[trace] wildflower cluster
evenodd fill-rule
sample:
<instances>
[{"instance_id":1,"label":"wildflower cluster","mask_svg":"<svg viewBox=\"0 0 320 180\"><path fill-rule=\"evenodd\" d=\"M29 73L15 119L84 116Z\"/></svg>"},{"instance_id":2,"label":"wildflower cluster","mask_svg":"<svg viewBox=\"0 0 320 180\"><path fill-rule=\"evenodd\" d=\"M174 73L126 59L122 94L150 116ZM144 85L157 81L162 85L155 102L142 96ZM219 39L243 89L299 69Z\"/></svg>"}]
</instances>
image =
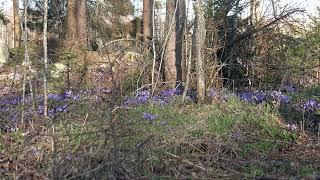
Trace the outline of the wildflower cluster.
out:
<instances>
[{"instance_id":1,"label":"wildflower cluster","mask_svg":"<svg viewBox=\"0 0 320 180\"><path fill-rule=\"evenodd\" d=\"M158 115L151 114L147 113L144 113L143 116L144 119L152 121L153 120L157 119L158 117Z\"/></svg>"},{"instance_id":2,"label":"wildflower cluster","mask_svg":"<svg viewBox=\"0 0 320 180\"><path fill-rule=\"evenodd\" d=\"M316 100L312 99L313 100L309 100L305 102L302 106L303 109L310 112L315 111L319 109L320 109L320 102L319 104Z\"/></svg>"},{"instance_id":3,"label":"wildflower cluster","mask_svg":"<svg viewBox=\"0 0 320 180\"><path fill-rule=\"evenodd\" d=\"M135 97L129 97L124 101L123 105L126 106L131 106L145 104L147 103L151 95L149 91L147 90L142 90L144 91L139 91L137 92Z\"/></svg>"},{"instance_id":4,"label":"wildflower cluster","mask_svg":"<svg viewBox=\"0 0 320 180\"><path fill-rule=\"evenodd\" d=\"M286 104L289 103L290 99L289 96L288 96L284 94L280 91L275 91L267 92L259 91L257 92L243 92L238 94L239 99L246 101L250 103L258 103L256 104L262 103L268 100L276 101L277 102Z\"/></svg>"},{"instance_id":5,"label":"wildflower cluster","mask_svg":"<svg viewBox=\"0 0 320 180\"><path fill-rule=\"evenodd\" d=\"M288 96L284 94L280 91L272 91L270 94L270 95L272 99L272 100L283 103L289 103L290 99L289 96Z\"/></svg>"},{"instance_id":6,"label":"wildflower cluster","mask_svg":"<svg viewBox=\"0 0 320 180\"><path fill-rule=\"evenodd\" d=\"M127 97L125 101L123 103L124 106L132 106L145 104L149 102L159 105L163 106L168 104L174 100L174 97L178 95L182 94L182 90L172 89L168 89L152 96L151 95L150 91L146 90L138 91L134 97Z\"/></svg>"},{"instance_id":7,"label":"wildflower cluster","mask_svg":"<svg viewBox=\"0 0 320 180\"><path fill-rule=\"evenodd\" d=\"M266 93L260 92L242 92L244 93L239 93L238 98L239 96L239 99L246 101L250 103L261 103L265 101L266 101L267 98Z\"/></svg>"},{"instance_id":8,"label":"wildflower cluster","mask_svg":"<svg viewBox=\"0 0 320 180\"><path fill-rule=\"evenodd\" d=\"M7 96L1 97L0 102L0 106L7 105L16 105L20 103L22 98L20 97L22 96L11 95L13 96Z\"/></svg>"},{"instance_id":9,"label":"wildflower cluster","mask_svg":"<svg viewBox=\"0 0 320 180\"><path fill-rule=\"evenodd\" d=\"M15 95L13 96L4 96L0 98L0 113L1 115L5 115L10 125L2 126L6 129L9 130L16 126L15 124L18 122L19 115L20 117L18 105L21 105L23 100L21 96ZM60 94L48 94L49 105L48 114L50 118L54 117L57 113L66 112L69 108L68 104L69 100L76 101L80 100L80 94L77 94L71 91L66 91ZM26 121L28 121L28 116L36 112L39 116L40 115L44 114L44 99L43 95L38 95L34 98L36 105L36 109L31 108L32 98L30 97L29 96L25 98L25 104L28 109L25 109Z\"/></svg>"},{"instance_id":10,"label":"wildflower cluster","mask_svg":"<svg viewBox=\"0 0 320 180\"><path fill-rule=\"evenodd\" d=\"M282 83L280 87L281 89L281 90L285 92L292 93L297 92L297 88L292 85L291 85L287 83L283 84Z\"/></svg>"},{"instance_id":11,"label":"wildflower cluster","mask_svg":"<svg viewBox=\"0 0 320 180\"><path fill-rule=\"evenodd\" d=\"M154 95L153 97L150 92L151 91L146 90L138 91L134 97L127 97L125 101L123 103L124 106L134 106L141 105L149 103L151 103L162 106L166 106L174 100L176 96L181 95L183 91L180 89L167 89L163 91ZM147 120L151 122L152 121L158 119L159 115L155 114L151 114L146 112L144 112L142 116L142 118ZM166 122L164 121L160 121L160 125L164 125Z\"/></svg>"}]
</instances>

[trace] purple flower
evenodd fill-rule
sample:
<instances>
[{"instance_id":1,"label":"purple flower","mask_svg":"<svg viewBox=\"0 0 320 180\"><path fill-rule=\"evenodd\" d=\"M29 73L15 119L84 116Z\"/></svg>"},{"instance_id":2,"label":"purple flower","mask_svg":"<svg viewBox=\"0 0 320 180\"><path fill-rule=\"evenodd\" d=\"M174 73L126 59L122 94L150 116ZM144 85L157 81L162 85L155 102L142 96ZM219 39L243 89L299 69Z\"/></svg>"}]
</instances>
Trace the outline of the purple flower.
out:
<instances>
[{"instance_id":1,"label":"purple flower","mask_svg":"<svg viewBox=\"0 0 320 180\"><path fill-rule=\"evenodd\" d=\"M237 132L233 133L232 132L231 137L235 140L240 140L242 136L241 133Z\"/></svg>"},{"instance_id":2,"label":"purple flower","mask_svg":"<svg viewBox=\"0 0 320 180\"><path fill-rule=\"evenodd\" d=\"M156 120L154 119L158 118L158 115L148 114L150 113L144 113L143 116L143 118L151 121L152 120Z\"/></svg>"},{"instance_id":3,"label":"purple flower","mask_svg":"<svg viewBox=\"0 0 320 180\"><path fill-rule=\"evenodd\" d=\"M178 88L174 89L169 89L165 90L160 94L164 97L165 97L169 98L175 95L181 95L183 93L183 89L181 88Z\"/></svg>"},{"instance_id":4,"label":"purple flower","mask_svg":"<svg viewBox=\"0 0 320 180\"><path fill-rule=\"evenodd\" d=\"M152 101L153 103L158 105L163 106L167 105L167 101L166 103L160 96L154 96L153 98L152 96Z\"/></svg>"},{"instance_id":5,"label":"purple flower","mask_svg":"<svg viewBox=\"0 0 320 180\"><path fill-rule=\"evenodd\" d=\"M182 88L178 88L176 89L169 89L165 90L161 93L161 97L163 100L164 101L167 103L168 103L173 100L174 96L177 95L181 95L183 91Z\"/></svg>"},{"instance_id":6,"label":"purple flower","mask_svg":"<svg viewBox=\"0 0 320 180\"><path fill-rule=\"evenodd\" d=\"M39 150L35 147L32 147L31 150L32 155L34 156L38 156L40 154Z\"/></svg>"},{"instance_id":7,"label":"purple flower","mask_svg":"<svg viewBox=\"0 0 320 180\"><path fill-rule=\"evenodd\" d=\"M302 105L303 109L307 111L314 111L319 108L320 105L318 104L316 100L312 99L313 100L310 100L306 102Z\"/></svg>"},{"instance_id":8,"label":"purple flower","mask_svg":"<svg viewBox=\"0 0 320 180\"><path fill-rule=\"evenodd\" d=\"M280 100L280 102L287 104L290 102L290 97L286 95L283 95Z\"/></svg>"},{"instance_id":9,"label":"purple flower","mask_svg":"<svg viewBox=\"0 0 320 180\"><path fill-rule=\"evenodd\" d=\"M10 111L10 108L3 107L5 108L0 108L0 112L6 112Z\"/></svg>"},{"instance_id":10,"label":"purple flower","mask_svg":"<svg viewBox=\"0 0 320 180\"><path fill-rule=\"evenodd\" d=\"M144 90L142 91L138 91L135 97L130 97L126 98L124 102L123 101L123 105L127 107L128 106L132 106L136 105L143 104L147 103L151 96L149 91L148 90Z\"/></svg>"},{"instance_id":11,"label":"purple flower","mask_svg":"<svg viewBox=\"0 0 320 180\"><path fill-rule=\"evenodd\" d=\"M272 99L281 103L289 103L290 99L289 96L282 94L282 92L280 91L272 91L270 94L270 95Z\"/></svg>"},{"instance_id":12,"label":"purple flower","mask_svg":"<svg viewBox=\"0 0 320 180\"><path fill-rule=\"evenodd\" d=\"M69 105L65 104L64 105L56 107L53 108L48 110L48 113L50 117L54 117L56 113L66 112L68 110L68 106Z\"/></svg>"},{"instance_id":13,"label":"purple flower","mask_svg":"<svg viewBox=\"0 0 320 180\"><path fill-rule=\"evenodd\" d=\"M44 106L43 105L39 105L37 110L38 114L43 114L44 112Z\"/></svg>"},{"instance_id":14,"label":"purple flower","mask_svg":"<svg viewBox=\"0 0 320 180\"><path fill-rule=\"evenodd\" d=\"M65 112L67 110L68 106L67 104L60 106L54 109L56 109L56 112Z\"/></svg>"},{"instance_id":15,"label":"purple flower","mask_svg":"<svg viewBox=\"0 0 320 180\"><path fill-rule=\"evenodd\" d=\"M260 91L255 93L254 92L254 97L253 98L256 103L264 103L262 102L266 101L266 96L267 98L266 93Z\"/></svg>"},{"instance_id":16,"label":"purple flower","mask_svg":"<svg viewBox=\"0 0 320 180\"><path fill-rule=\"evenodd\" d=\"M138 100L135 98L126 98L126 99L123 103L124 106L126 107L135 105L139 104Z\"/></svg>"},{"instance_id":17,"label":"purple flower","mask_svg":"<svg viewBox=\"0 0 320 180\"><path fill-rule=\"evenodd\" d=\"M66 98L70 98L72 96L73 92L70 90L68 90L64 92L63 96Z\"/></svg>"},{"instance_id":18,"label":"purple flower","mask_svg":"<svg viewBox=\"0 0 320 180\"><path fill-rule=\"evenodd\" d=\"M11 95L13 96L5 96L0 98L0 105L16 105L20 103L22 98L19 96Z\"/></svg>"},{"instance_id":19,"label":"purple flower","mask_svg":"<svg viewBox=\"0 0 320 180\"><path fill-rule=\"evenodd\" d=\"M71 161L73 159L71 155L69 154L68 153L65 157L65 159Z\"/></svg>"},{"instance_id":20,"label":"purple flower","mask_svg":"<svg viewBox=\"0 0 320 180\"><path fill-rule=\"evenodd\" d=\"M240 99L246 101L250 103L253 103L254 101L254 93L250 92L242 92L244 93L240 93L239 96Z\"/></svg>"},{"instance_id":21,"label":"purple flower","mask_svg":"<svg viewBox=\"0 0 320 180\"><path fill-rule=\"evenodd\" d=\"M164 90L162 93L163 98L164 97L168 97L168 98L172 97L175 93L175 89L166 89L168 90Z\"/></svg>"},{"instance_id":22,"label":"purple flower","mask_svg":"<svg viewBox=\"0 0 320 180\"><path fill-rule=\"evenodd\" d=\"M48 99L52 99L55 100L60 101L64 99L64 97L58 94L48 94Z\"/></svg>"},{"instance_id":23,"label":"purple flower","mask_svg":"<svg viewBox=\"0 0 320 180\"><path fill-rule=\"evenodd\" d=\"M297 92L297 89L292 85L291 85L287 82L288 83L281 84L280 88L281 88L282 91L291 93L296 92Z\"/></svg>"},{"instance_id":24,"label":"purple flower","mask_svg":"<svg viewBox=\"0 0 320 180\"><path fill-rule=\"evenodd\" d=\"M148 90L144 90L142 91L138 91L137 94L137 99L141 104L142 102L142 104L147 102L150 97L150 92Z\"/></svg>"},{"instance_id":25,"label":"purple flower","mask_svg":"<svg viewBox=\"0 0 320 180\"><path fill-rule=\"evenodd\" d=\"M78 94L75 95L74 96L73 94L72 99L76 101L79 100L80 100L80 95Z\"/></svg>"}]
</instances>

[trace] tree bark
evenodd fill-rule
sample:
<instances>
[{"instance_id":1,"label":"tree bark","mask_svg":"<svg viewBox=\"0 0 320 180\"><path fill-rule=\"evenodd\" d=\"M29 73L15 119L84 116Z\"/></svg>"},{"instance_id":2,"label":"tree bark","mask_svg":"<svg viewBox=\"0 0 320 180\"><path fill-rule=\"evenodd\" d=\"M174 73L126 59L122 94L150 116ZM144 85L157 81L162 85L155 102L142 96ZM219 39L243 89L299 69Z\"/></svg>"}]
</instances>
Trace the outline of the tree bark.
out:
<instances>
[{"instance_id":1,"label":"tree bark","mask_svg":"<svg viewBox=\"0 0 320 180\"><path fill-rule=\"evenodd\" d=\"M228 59L228 72L227 77L228 79L232 79L232 71L235 69L234 64L236 60L236 56L235 55L236 49L238 45L236 43L231 46L231 50ZM241 0L236 0L235 8L235 12L233 21L233 25L232 30L233 28L232 40L233 41L235 40L237 33L236 35L236 30L238 26L238 15L240 11L239 5L240 1Z\"/></svg>"},{"instance_id":2,"label":"tree bark","mask_svg":"<svg viewBox=\"0 0 320 180\"><path fill-rule=\"evenodd\" d=\"M195 24L193 36L193 53L192 57L193 57L196 64L197 85L198 98L198 102L202 103L203 102L205 101L206 95L205 75L204 64L204 51L206 32L205 25L205 21L203 7L202 0L197 0L194 2L195 20Z\"/></svg>"},{"instance_id":3,"label":"tree bark","mask_svg":"<svg viewBox=\"0 0 320 180\"><path fill-rule=\"evenodd\" d=\"M20 41L21 37L20 30L20 26L19 9L19 0L13 0L13 6L14 22L14 46L15 48L19 48L20 46Z\"/></svg>"},{"instance_id":4,"label":"tree bark","mask_svg":"<svg viewBox=\"0 0 320 180\"><path fill-rule=\"evenodd\" d=\"M176 0L167 0L166 5L166 28L168 39L166 49L166 55L164 63L165 67L165 81L170 82L176 82L177 78L176 59L176 14Z\"/></svg>"},{"instance_id":5,"label":"tree bark","mask_svg":"<svg viewBox=\"0 0 320 180\"><path fill-rule=\"evenodd\" d=\"M182 72L183 50L184 30L185 26L186 10L186 5L185 0L167 0L166 9L167 13L166 14L166 23L167 39L168 39L166 47L166 55L164 63L165 67L165 81L170 82L174 82L172 86L179 88L182 82Z\"/></svg>"},{"instance_id":6,"label":"tree bark","mask_svg":"<svg viewBox=\"0 0 320 180\"><path fill-rule=\"evenodd\" d=\"M181 87L182 85L182 69L183 55L184 33L186 18L186 4L185 0L179 0L177 8L176 19L176 65L176 69L177 73L176 80L177 84L176 85L177 87Z\"/></svg>"},{"instance_id":7,"label":"tree bark","mask_svg":"<svg viewBox=\"0 0 320 180\"><path fill-rule=\"evenodd\" d=\"M260 4L259 0L251 0L250 3L250 21L251 25L257 25L258 21L260 17Z\"/></svg>"},{"instance_id":8,"label":"tree bark","mask_svg":"<svg viewBox=\"0 0 320 180\"><path fill-rule=\"evenodd\" d=\"M155 0L143 0L143 29L144 41L147 42L153 38L153 1Z\"/></svg>"},{"instance_id":9,"label":"tree bark","mask_svg":"<svg viewBox=\"0 0 320 180\"><path fill-rule=\"evenodd\" d=\"M87 26L86 5L86 0L68 0L67 5L67 40L70 42L80 46L80 47L85 48L87 47Z\"/></svg>"},{"instance_id":10,"label":"tree bark","mask_svg":"<svg viewBox=\"0 0 320 180\"><path fill-rule=\"evenodd\" d=\"M48 60L47 39L47 31L48 13L48 0L44 0L44 22L43 27L44 25L43 32L43 40L44 58L44 85L43 83L44 87L44 116L47 117L48 117L48 104L47 87L47 70Z\"/></svg>"}]
</instances>

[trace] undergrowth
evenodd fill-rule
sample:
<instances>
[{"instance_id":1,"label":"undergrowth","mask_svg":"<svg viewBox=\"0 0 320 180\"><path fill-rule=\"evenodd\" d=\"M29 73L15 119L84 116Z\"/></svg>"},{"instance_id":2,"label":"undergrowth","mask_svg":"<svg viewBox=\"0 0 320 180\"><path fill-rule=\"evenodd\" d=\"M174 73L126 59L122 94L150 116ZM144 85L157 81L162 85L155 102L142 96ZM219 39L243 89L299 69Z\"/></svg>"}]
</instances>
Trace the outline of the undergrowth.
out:
<instances>
[{"instance_id":1,"label":"undergrowth","mask_svg":"<svg viewBox=\"0 0 320 180\"><path fill-rule=\"evenodd\" d=\"M39 119L29 131L1 132L0 150L2 159L8 159L0 164L6 167L7 171L1 172L6 177L27 177L29 172L38 172L33 176L72 179L98 179L105 178L109 179L120 178L126 179L139 178L165 179L178 178L212 178L247 179L264 176L271 176L288 178L305 175L319 175L319 157L308 156L308 151L316 151L317 147L304 148L296 143L305 136L301 132L288 130L285 123L274 106L267 103L256 105L242 101L235 97L225 100L203 105L192 103L182 103L179 97L167 105L160 105L149 102L145 104L130 107L124 106L116 107L104 99L95 96L70 103L68 110L55 117L51 121ZM18 162L19 166L14 167ZM4 156L9 154L9 158Z\"/></svg>"}]
</instances>

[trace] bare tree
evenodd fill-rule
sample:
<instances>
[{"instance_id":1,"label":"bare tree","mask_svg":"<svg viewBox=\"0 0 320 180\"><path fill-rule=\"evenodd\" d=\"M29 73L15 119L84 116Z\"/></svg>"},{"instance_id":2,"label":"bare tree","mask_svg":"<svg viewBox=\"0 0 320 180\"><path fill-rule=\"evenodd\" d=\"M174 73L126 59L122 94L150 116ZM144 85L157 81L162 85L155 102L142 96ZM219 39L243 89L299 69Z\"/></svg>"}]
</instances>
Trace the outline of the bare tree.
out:
<instances>
[{"instance_id":1,"label":"bare tree","mask_svg":"<svg viewBox=\"0 0 320 180\"><path fill-rule=\"evenodd\" d=\"M67 5L67 40L70 42L76 43L80 46L84 48L88 47L87 46L87 23L86 4L87 0L68 0Z\"/></svg>"},{"instance_id":2,"label":"bare tree","mask_svg":"<svg viewBox=\"0 0 320 180\"><path fill-rule=\"evenodd\" d=\"M193 44L192 57L193 57L195 62L196 62L197 85L198 99L200 103L205 101L206 93L205 77L204 62L204 50L206 33L205 24L205 20L204 13L203 4L202 0L195 0L194 3L195 19L195 23L193 37Z\"/></svg>"},{"instance_id":3,"label":"bare tree","mask_svg":"<svg viewBox=\"0 0 320 180\"><path fill-rule=\"evenodd\" d=\"M43 81L44 89L44 113L45 117L48 117L48 104L47 87L47 68L48 62L47 39L47 33L48 15L48 0L44 0L44 16L43 33L43 40L44 58L44 83Z\"/></svg>"},{"instance_id":4,"label":"bare tree","mask_svg":"<svg viewBox=\"0 0 320 180\"><path fill-rule=\"evenodd\" d=\"M12 0L13 2L13 6L14 22L14 46L15 48L19 48L20 46L20 38L21 40L20 31L20 26L19 9L19 0Z\"/></svg>"},{"instance_id":5,"label":"bare tree","mask_svg":"<svg viewBox=\"0 0 320 180\"><path fill-rule=\"evenodd\" d=\"M23 27L23 35L24 53L23 70L23 84L22 91L23 89L22 106L22 110L21 121L23 125L24 123L25 108L26 96L26 88L28 82L31 97L32 107L33 114L35 119L37 120L37 114L36 109L35 96L33 87L31 79L32 77L32 71L29 53L28 36L28 6L29 2L28 0L24 0L23 3L24 8L23 13L23 25L20 27ZM32 118L31 125L33 128L33 120Z\"/></svg>"}]
</instances>

